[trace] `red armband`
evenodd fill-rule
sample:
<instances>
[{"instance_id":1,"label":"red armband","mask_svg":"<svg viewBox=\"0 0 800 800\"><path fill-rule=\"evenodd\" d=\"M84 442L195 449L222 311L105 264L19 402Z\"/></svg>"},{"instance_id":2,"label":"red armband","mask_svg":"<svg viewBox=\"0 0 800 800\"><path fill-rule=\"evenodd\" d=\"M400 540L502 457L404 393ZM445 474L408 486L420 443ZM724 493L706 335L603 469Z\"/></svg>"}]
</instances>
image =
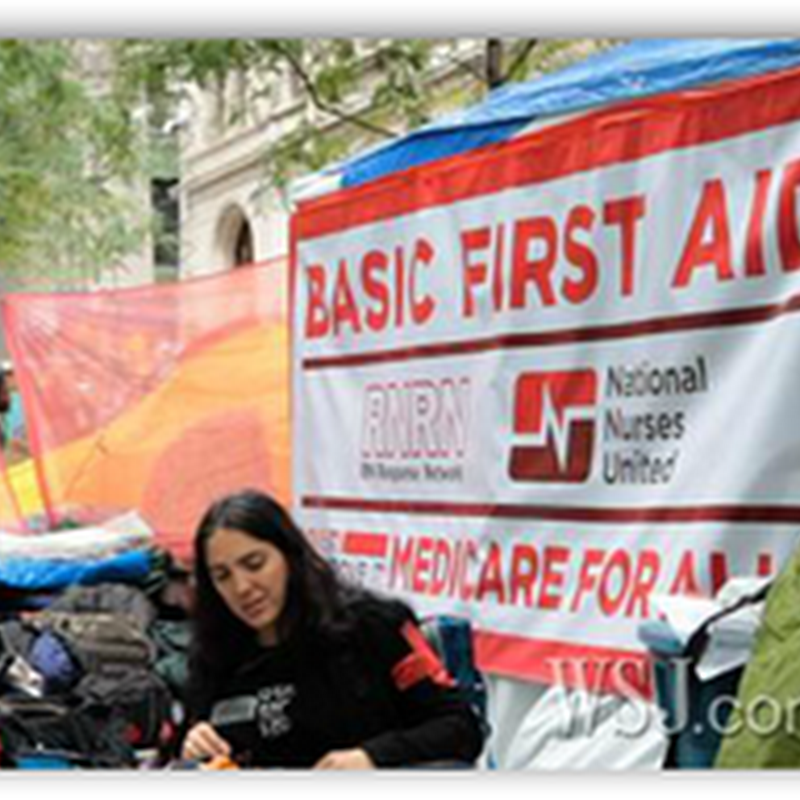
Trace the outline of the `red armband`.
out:
<instances>
[{"instance_id":1,"label":"red armband","mask_svg":"<svg viewBox=\"0 0 800 800\"><path fill-rule=\"evenodd\" d=\"M455 683L428 641L418 627L410 622L406 622L401 629L401 633L411 648L411 652L394 666L392 670L392 678L398 690L405 691L426 678L443 687L453 687Z\"/></svg>"}]
</instances>

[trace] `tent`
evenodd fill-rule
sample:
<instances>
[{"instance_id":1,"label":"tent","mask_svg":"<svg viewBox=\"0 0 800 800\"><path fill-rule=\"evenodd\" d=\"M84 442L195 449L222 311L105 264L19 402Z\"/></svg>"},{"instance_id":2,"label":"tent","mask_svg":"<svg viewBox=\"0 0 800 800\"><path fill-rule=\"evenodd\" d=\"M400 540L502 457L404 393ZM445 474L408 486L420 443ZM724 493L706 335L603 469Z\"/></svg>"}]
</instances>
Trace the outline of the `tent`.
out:
<instances>
[{"instance_id":1,"label":"tent","mask_svg":"<svg viewBox=\"0 0 800 800\"><path fill-rule=\"evenodd\" d=\"M789 69L800 64L800 40L794 39L645 39L598 54L572 66L529 82L510 84L491 93L485 101L441 118L404 136L299 181L294 187L296 200L301 201L343 188L360 186L394 173L496 144L526 133L539 124L558 121L568 116L619 103L692 88L709 87L714 84Z\"/></svg>"},{"instance_id":2,"label":"tent","mask_svg":"<svg viewBox=\"0 0 800 800\"><path fill-rule=\"evenodd\" d=\"M422 609L472 614L479 656L492 678L493 756L502 768L618 768L659 766L665 752L636 625L652 615L656 596L715 592L730 575L771 574L785 561L797 541L800 442L791 434L797 340L794 328L800 248L797 224L800 40L638 40L551 75L500 89L478 104L297 183L293 224L294 494L297 513L323 549L360 580L405 595ZM627 688L639 688L636 712L649 721L636 736L619 737L620 696L602 671L553 679L554 664L572 667L587 660L634 669ZM760 402L745 418L739 400L757 382ZM585 722L593 735L575 733Z\"/></svg>"}]
</instances>

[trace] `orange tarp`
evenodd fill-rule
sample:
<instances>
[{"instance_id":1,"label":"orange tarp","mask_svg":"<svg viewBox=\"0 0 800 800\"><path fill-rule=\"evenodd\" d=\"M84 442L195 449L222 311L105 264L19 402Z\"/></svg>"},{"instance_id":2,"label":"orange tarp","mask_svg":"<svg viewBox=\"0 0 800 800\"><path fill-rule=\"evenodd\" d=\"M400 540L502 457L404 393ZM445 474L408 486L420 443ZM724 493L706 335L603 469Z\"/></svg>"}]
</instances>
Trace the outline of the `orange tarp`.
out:
<instances>
[{"instance_id":1,"label":"orange tarp","mask_svg":"<svg viewBox=\"0 0 800 800\"><path fill-rule=\"evenodd\" d=\"M8 336L23 399L45 506L52 517L66 512L93 519L135 508L154 527L162 544L185 556L199 518L212 499L245 486L261 487L288 503L290 484L289 358L286 261L279 261L173 285L79 295L18 295L8 300L5 308Z\"/></svg>"},{"instance_id":2,"label":"orange tarp","mask_svg":"<svg viewBox=\"0 0 800 800\"><path fill-rule=\"evenodd\" d=\"M6 462L0 448L0 531L13 532L24 532L23 516L15 493L10 480Z\"/></svg>"}]
</instances>

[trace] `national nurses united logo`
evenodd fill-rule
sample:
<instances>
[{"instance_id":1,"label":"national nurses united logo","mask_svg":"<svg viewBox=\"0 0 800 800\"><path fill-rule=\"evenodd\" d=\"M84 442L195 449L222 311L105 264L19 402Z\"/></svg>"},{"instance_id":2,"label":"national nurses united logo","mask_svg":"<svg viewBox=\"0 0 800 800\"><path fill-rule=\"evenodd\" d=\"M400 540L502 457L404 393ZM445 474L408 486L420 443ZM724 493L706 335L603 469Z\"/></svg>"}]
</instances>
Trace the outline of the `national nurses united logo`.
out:
<instances>
[{"instance_id":1,"label":"national nurses united logo","mask_svg":"<svg viewBox=\"0 0 800 800\"><path fill-rule=\"evenodd\" d=\"M510 451L509 474L514 481L577 483L586 481L590 475L595 438L595 407L597 399L597 378L594 370L582 369L567 371L522 373L518 376L515 387L513 417L514 442Z\"/></svg>"}]
</instances>

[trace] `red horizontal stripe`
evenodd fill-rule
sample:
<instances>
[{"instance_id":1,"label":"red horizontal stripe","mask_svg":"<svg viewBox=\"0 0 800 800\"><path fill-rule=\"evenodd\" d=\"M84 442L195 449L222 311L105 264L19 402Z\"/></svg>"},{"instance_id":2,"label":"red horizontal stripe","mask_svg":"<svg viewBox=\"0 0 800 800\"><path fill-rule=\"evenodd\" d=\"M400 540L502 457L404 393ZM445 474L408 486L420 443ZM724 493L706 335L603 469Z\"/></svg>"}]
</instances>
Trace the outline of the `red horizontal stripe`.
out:
<instances>
[{"instance_id":1,"label":"red horizontal stripe","mask_svg":"<svg viewBox=\"0 0 800 800\"><path fill-rule=\"evenodd\" d=\"M557 683L576 689L583 688L593 693L618 693L626 688L620 685L620 675L638 696L649 699L653 697L652 675L649 656L644 652L530 638L510 634L476 630L474 636L476 663L483 672L509 677L540 682L550 685Z\"/></svg>"},{"instance_id":2,"label":"red horizontal stripe","mask_svg":"<svg viewBox=\"0 0 800 800\"><path fill-rule=\"evenodd\" d=\"M525 332L506 334L480 339L412 346L383 351L305 358L301 366L305 371L362 366L384 363L447 357L521 348L537 348L592 342L628 339L708 329L716 329L769 322L800 311L800 295L795 294L777 303L754 307L684 314L646 320L590 327L539 332Z\"/></svg>"},{"instance_id":3,"label":"red horizontal stripe","mask_svg":"<svg viewBox=\"0 0 800 800\"><path fill-rule=\"evenodd\" d=\"M545 506L538 505L400 500L371 500L357 497L304 496L301 501L304 508L326 510L371 513L462 517L516 519L567 522L630 524L651 523L702 523L706 522L796 524L800 523L800 506L766 505L712 505L665 507L618 507L612 508Z\"/></svg>"},{"instance_id":4,"label":"red horizontal stripe","mask_svg":"<svg viewBox=\"0 0 800 800\"><path fill-rule=\"evenodd\" d=\"M672 150L707 144L796 121L800 116L800 70L794 69L700 89L691 89L623 104L505 142L398 173L381 180L302 204L294 229L296 237L305 240L422 210L521 186L541 183L581 172L635 161Z\"/></svg>"},{"instance_id":5,"label":"red horizontal stripe","mask_svg":"<svg viewBox=\"0 0 800 800\"><path fill-rule=\"evenodd\" d=\"M388 536L385 534L378 534L355 532L346 532L342 547L344 553L354 556L385 557L388 551Z\"/></svg>"}]
</instances>

